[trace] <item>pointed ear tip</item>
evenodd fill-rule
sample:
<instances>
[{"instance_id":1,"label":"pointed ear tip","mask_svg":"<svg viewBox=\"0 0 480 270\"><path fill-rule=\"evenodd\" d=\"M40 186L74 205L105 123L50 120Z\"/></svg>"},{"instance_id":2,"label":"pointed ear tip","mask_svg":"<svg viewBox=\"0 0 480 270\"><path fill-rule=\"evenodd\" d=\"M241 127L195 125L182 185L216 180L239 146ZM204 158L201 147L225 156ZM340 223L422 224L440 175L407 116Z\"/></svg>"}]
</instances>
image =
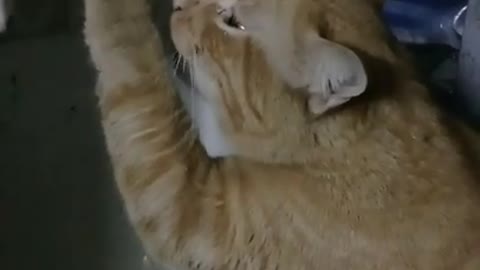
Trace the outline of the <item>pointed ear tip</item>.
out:
<instances>
[{"instance_id":1,"label":"pointed ear tip","mask_svg":"<svg viewBox=\"0 0 480 270\"><path fill-rule=\"evenodd\" d=\"M357 74L356 86L355 86L357 90L353 96L358 96L365 92L368 86L368 77L364 70L360 73L362 74Z\"/></svg>"},{"instance_id":2,"label":"pointed ear tip","mask_svg":"<svg viewBox=\"0 0 480 270\"><path fill-rule=\"evenodd\" d=\"M364 64L359 56L355 53L354 52L356 60L358 64L359 65L355 68L357 69L355 73L356 79L356 81L359 87L366 88L368 84L368 76L365 65Z\"/></svg>"}]
</instances>

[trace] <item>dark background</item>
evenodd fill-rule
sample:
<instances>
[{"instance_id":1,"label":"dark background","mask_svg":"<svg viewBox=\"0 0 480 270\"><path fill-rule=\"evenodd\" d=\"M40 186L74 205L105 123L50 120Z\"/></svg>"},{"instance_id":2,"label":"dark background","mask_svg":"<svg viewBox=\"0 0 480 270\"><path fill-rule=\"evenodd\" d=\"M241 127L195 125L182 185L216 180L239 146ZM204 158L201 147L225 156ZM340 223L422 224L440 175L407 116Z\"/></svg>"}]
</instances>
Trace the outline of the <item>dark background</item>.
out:
<instances>
[{"instance_id":1,"label":"dark background","mask_svg":"<svg viewBox=\"0 0 480 270\"><path fill-rule=\"evenodd\" d=\"M0 34L0 270L142 270L143 253L127 221L111 175L99 121L93 88L94 74L82 37L83 13L81 0L16 0L14 14L7 33ZM155 10L158 26L166 32L165 16L171 8L155 3Z\"/></svg>"}]
</instances>

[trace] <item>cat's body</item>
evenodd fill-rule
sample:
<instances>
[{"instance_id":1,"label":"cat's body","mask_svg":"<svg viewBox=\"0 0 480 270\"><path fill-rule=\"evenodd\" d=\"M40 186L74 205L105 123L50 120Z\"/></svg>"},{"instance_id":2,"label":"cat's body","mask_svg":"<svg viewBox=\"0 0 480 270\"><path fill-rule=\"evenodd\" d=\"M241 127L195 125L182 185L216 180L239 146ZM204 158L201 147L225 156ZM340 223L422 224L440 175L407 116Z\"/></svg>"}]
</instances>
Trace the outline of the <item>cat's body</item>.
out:
<instances>
[{"instance_id":1,"label":"cat's body","mask_svg":"<svg viewBox=\"0 0 480 270\"><path fill-rule=\"evenodd\" d=\"M131 220L150 256L171 269L243 269L247 270L286 269L308 269L475 270L480 268L480 195L478 170L461 144L465 142L458 129L447 129L457 123L444 119L431 103L425 90L408 71L409 65L389 44L376 14L364 0L297 0L328 11L318 18L329 20L325 38L352 47L364 63L370 86L364 95L321 117L313 117L306 105L309 97L292 89L258 45L249 38L225 34L216 25L214 8L201 5L191 10L178 10L172 18L176 47L187 58L190 49L196 56L189 62L193 67L199 93L215 105L222 131L235 147L233 156L219 159L210 159L192 129L191 121L175 92L161 44L149 18L149 10L144 0L86 0L86 38L94 62L99 72L99 96L105 134L117 182Z\"/></svg>"}]
</instances>

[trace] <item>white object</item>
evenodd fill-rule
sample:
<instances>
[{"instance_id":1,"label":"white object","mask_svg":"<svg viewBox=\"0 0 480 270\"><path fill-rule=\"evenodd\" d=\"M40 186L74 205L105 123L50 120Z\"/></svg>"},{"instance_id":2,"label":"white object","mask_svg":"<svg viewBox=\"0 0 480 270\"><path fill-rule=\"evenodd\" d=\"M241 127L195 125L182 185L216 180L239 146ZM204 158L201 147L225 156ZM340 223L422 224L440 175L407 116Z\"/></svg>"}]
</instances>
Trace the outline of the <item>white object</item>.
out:
<instances>
[{"instance_id":1,"label":"white object","mask_svg":"<svg viewBox=\"0 0 480 270\"><path fill-rule=\"evenodd\" d=\"M11 15L12 9L12 4L13 4L12 0L0 0L0 33L4 32L6 29L8 20Z\"/></svg>"},{"instance_id":2,"label":"white object","mask_svg":"<svg viewBox=\"0 0 480 270\"><path fill-rule=\"evenodd\" d=\"M463 38L462 46L459 59L459 82L461 95L467 99L467 104L470 108L475 116L480 116L480 35L480 0L470 0L469 2Z\"/></svg>"}]
</instances>

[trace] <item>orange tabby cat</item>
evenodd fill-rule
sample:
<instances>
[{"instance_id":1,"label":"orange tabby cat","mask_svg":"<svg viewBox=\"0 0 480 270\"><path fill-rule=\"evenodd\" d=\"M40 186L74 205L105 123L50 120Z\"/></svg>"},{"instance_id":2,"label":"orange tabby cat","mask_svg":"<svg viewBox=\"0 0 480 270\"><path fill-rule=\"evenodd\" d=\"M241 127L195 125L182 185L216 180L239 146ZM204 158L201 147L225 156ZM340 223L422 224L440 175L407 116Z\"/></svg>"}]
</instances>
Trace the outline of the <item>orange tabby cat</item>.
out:
<instances>
[{"instance_id":1,"label":"orange tabby cat","mask_svg":"<svg viewBox=\"0 0 480 270\"><path fill-rule=\"evenodd\" d=\"M150 20L146 0L86 0L85 34L92 58L99 72L99 97L105 135L117 182L130 218L150 256L170 269L232 269L255 270L278 269L306 269L473 270L480 269L480 191L478 169L470 163L455 130L448 130L448 124L430 103L425 90L407 71L410 66L390 44L373 5L367 0L258 0L276 9L258 9L259 14L285 14L286 9L297 10L288 21L304 21L285 29L302 34L316 28L318 37L350 48L361 61L369 81L367 90L362 96L345 103L343 107L315 118L308 104L313 92L292 89L291 82L265 49L279 37L275 35L263 42L246 27L241 33L231 29L225 33L224 15L217 13L217 6L203 3L179 7L172 17L172 28L177 48L192 66L196 86L217 110L222 126L238 151L237 156L211 160L206 154L172 85L160 40ZM266 22L270 25L281 17L270 16ZM296 59L286 59L287 67Z\"/></svg>"}]
</instances>

